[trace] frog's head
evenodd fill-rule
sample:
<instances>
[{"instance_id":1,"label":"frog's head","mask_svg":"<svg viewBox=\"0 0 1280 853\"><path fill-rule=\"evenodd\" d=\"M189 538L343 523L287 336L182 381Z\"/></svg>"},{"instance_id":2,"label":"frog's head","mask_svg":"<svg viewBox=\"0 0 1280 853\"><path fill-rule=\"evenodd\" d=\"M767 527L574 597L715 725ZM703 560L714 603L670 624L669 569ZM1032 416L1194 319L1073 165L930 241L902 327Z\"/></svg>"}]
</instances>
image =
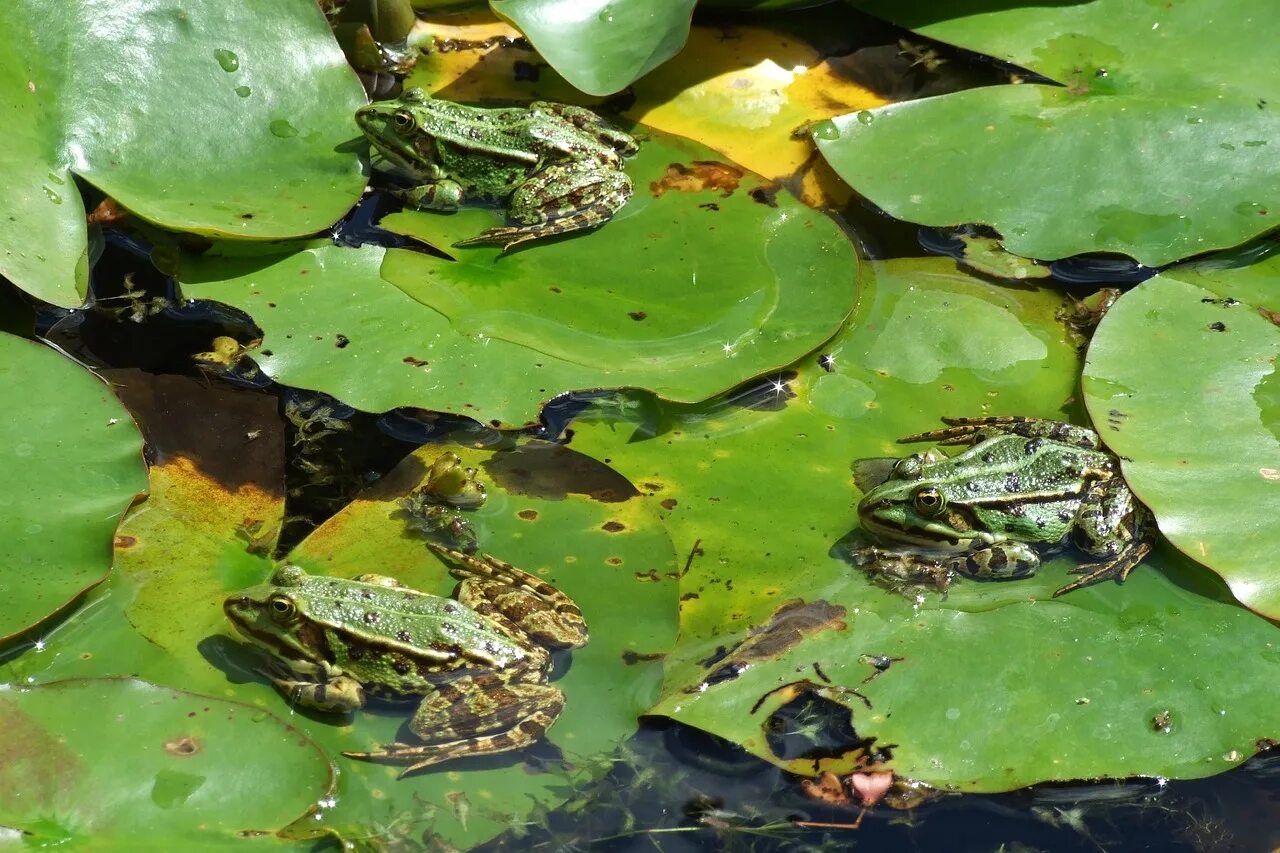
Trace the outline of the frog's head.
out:
<instances>
[{"instance_id":1,"label":"frog's head","mask_svg":"<svg viewBox=\"0 0 1280 853\"><path fill-rule=\"evenodd\" d=\"M422 89L409 89L398 99L371 103L356 110L355 119L361 130L378 152L397 166L412 171L425 161L434 160L434 138L428 133L424 133L422 127L428 116L432 100Z\"/></svg>"},{"instance_id":2,"label":"frog's head","mask_svg":"<svg viewBox=\"0 0 1280 853\"><path fill-rule=\"evenodd\" d=\"M925 476L926 467L943 457L917 454L897 461L887 478L867 492L858 504L857 511L860 525L865 533L885 542L912 544L932 550L966 550L975 539L987 539L987 534L975 528L969 514L949 501L945 489L946 484Z\"/></svg>"},{"instance_id":3,"label":"frog's head","mask_svg":"<svg viewBox=\"0 0 1280 853\"><path fill-rule=\"evenodd\" d=\"M309 576L298 566L286 565L278 568L268 582L230 595L224 602L224 610L229 620L239 633L286 664L298 661L320 661L322 644L314 641L319 628L306 616L304 589Z\"/></svg>"}]
</instances>

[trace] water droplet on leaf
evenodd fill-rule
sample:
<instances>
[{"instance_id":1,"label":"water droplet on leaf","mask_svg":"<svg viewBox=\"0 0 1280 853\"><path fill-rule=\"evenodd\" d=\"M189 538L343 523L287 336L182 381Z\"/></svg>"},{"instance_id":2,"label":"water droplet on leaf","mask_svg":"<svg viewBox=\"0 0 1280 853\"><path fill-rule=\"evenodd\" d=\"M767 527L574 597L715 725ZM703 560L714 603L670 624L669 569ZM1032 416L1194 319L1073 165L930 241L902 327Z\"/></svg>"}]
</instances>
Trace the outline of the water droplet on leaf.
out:
<instances>
[{"instance_id":1,"label":"water droplet on leaf","mask_svg":"<svg viewBox=\"0 0 1280 853\"><path fill-rule=\"evenodd\" d=\"M229 73L237 71L239 67L239 61L238 57L234 52L224 49L218 49L214 51L214 57L222 69Z\"/></svg>"},{"instance_id":2,"label":"water droplet on leaf","mask_svg":"<svg viewBox=\"0 0 1280 853\"><path fill-rule=\"evenodd\" d=\"M271 122L269 126L270 132L274 135L280 138L290 138L296 136L298 132L296 128L286 120L278 119Z\"/></svg>"}]
</instances>

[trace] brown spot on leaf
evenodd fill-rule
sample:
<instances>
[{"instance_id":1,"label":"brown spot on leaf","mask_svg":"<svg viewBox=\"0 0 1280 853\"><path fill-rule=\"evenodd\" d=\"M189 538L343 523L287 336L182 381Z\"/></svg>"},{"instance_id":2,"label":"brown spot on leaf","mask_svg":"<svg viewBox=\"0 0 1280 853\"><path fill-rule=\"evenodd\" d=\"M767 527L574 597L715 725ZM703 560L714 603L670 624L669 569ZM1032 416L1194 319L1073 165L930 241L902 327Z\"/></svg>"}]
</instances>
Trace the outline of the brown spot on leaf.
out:
<instances>
[{"instance_id":1,"label":"brown spot on leaf","mask_svg":"<svg viewBox=\"0 0 1280 853\"><path fill-rule=\"evenodd\" d=\"M636 321L644 321L647 317L647 313L643 311L631 311L633 312L628 312L628 316L632 319Z\"/></svg>"},{"instance_id":2,"label":"brown spot on leaf","mask_svg":"<svg viewBox=\"0 0 1280 853\"><path fill-rule=\"evenodd\" d=\"M538 512L533 509L524 509L517 512L517 516L524 520L531 521L536 520L539 516Z\"/></svg>"},{"instance_id":3,"label":"brown spot on leaf","mask_svg":"<svg viewBox=\"0 0 1280 853\"><path fill-rule=\"evenodd\" d=\"M424 367L428 366L429 362L412 356L406 356L401 360L406 364L416 367Z\"/></svg>"},{"instance_id":4,"label":"brown spot on leaf","mask_svg":"<svg viewBox=\"0 0 1280 853\"><path fill-rule=\"evenodd\" d=\"M673 163L668 166L664 174L659 180L650 183L650 190L656 198L669 191L688 192L720 191L723 197L728 197L736 190L744 174L740 168L723 162L695 160L689 165Z\"/></svg>"},{"instance_id":5,"label":"brown spot on leaf","mask_svg":"<svg viewBox=\"0 0 1280 853\"><path fill-rule=\"evenodd\" d=\"M201 747L199 741L191 736L183 736L164 742L164 750L171 755L183 757L194 755L201 751Z\"/></svg>"},{"instance_id":6,"label":"brown spot on leaf","mask_svg":"<svg viewBox=\"0 0 1280 853\"><path fill-rule=\"evenodd\" d=\"M776 197L781 187L777 184L766 187L758 187L751 190L749 194L753 201L775 209L777 205Z\"/></svg>"},{"instance_id":7,"label":"brown spot on leaf","mask_svg":"<svg viewBox=\"0 0 1280 853\"><path fill-rule=\"evenodd\" d=\"M601 528L607 532L614 533L619 532L626 529L623 524L615 520L610 520L601 525Z\"/></svg>"},{"instance_id":8,"label":"brown spot on leaf","mask_svg":"<svg viewBox=\"0 0 1280 853\"><path fill-rule=\"evenodd\" d=\"M783 602L774 612L768 624L752 631L748 637L727 653L699 684L686 688L686 692L698 692L717 683L735 678L754 662L777 658L809 636L827 630L845 630L847 625L844 619L847 612L845 607L818 600L808 604L798 598Z\"/></svg>"},{"instance_id":9,"label":"brown spot on leaf","mask_svg":"<svg viewBox=\"0 0 1280 853\"><path fill-rule=\"evenodd\" d=\"M1275 325L1280 326L1280 312L1261 307L1257 309L1258 314Z\"/></svg>"},{"instance_id":10,"label":"brown spot on leaf","mask_svg":"<svg viewBox=\"0 0 1280 853\"><path fill-rule=\"evenodd\" d=\"M130 548L137 544L137 541L135 537L126 535L117 535L114 540L114 547L117 549L125 549Z\"/></svg>"},{"instance_id":11,"label":"brown spot on leaf","mask_svg":"<svg viewBox=\"0 0 1280 853\"><path fill-rule=\"evenodd\" d=\"M678 505L678 501L673 498L668 498L660 502L660 506L666 510L671 511Z\"/></svg>"},{"instance_id":12,"label":"brown spot on leaf","mask_svg":"<svg viewBox=\"0 0 1280 853\"><path fill-rule=\"evenodd\" d=\"M622 558L614 556L606 559L606 563L615 566L622 565L623 561Z\"/></svg>"},{"instance_id":13,"label":"brown spot on leaf","mask_svg":"<svg viewBox=\"0 0 1280 853\"><path fill-rule=\"evenodd\" d=\"M638 652L631 650L624 650L621 656L624 664L629 666L644 662L656 661L665 659L667 653L663 652L652 652L648 653Z\"/></svg>"}]
</instances>

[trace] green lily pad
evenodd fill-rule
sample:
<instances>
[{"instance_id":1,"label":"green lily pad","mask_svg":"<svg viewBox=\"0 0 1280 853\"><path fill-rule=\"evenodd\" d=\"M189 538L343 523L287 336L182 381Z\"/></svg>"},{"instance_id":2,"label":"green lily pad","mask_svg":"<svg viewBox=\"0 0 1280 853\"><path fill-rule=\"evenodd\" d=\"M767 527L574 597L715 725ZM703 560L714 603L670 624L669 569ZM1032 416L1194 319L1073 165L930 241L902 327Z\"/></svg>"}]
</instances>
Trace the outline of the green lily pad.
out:
<instances>
[{"instance_id":1,"label":"green lily pad","mask_svg":"<svg viewBox=\"0 0 1280 853\"><path fill-rule=\"evenodd\" d=\"M1083 252L1118 251L1153 266L1217 248L1234 246L1280 224L1280 167L1272 149L1280 131L1280 71L1270 59L1275 47L1271 31L1258 25L1275 11L1268 0L1195 0L1157 7L1144 0L1093 0L1081 3L1005 7L957 16L949 5L923 0L890 3L877 0L857 5L933 38L984 53L1042 74L1058 85L1035 83L983 88L846 114L814 130L818 147L839 174L859 191L897 218L939 227L977 221L995 226L1009 252L1050 260ZM910 152L910 169L902 168L903 152Z\"/></svg>"},{"instance_id":2,"label":"green lily pad","mask_svg":"<svg viewBox=\"0 0 1280 853\"><path fill-rule=\"evenodd\" d=\"M223 301L247 312L264 332L262 350L253 355L265 372L283 383L321 390L369 412L410 405L464 414L505 427L533 423L543 402L569 390L636 386L679 401L701 400L754 376L780 368L832 335L856 298L857 258L835 222L732 165L714 162L715 153L680 138L654 133L627 167L639 190L619 215L598 230L500 255L495 248L455 249L456 262L406 250L361 249L318 247L272 259L205 256L185 261L180 276L185 296ZM444 248L495 223L497 212L470 208L455 214L416 212L387 216L382 225Z\"/></svg>"},{"instance_id":3,"label":"green lily pad","mask_svg":"<svg viewBox=\"0 0 1280 853\"><path fill-rule=\"evenodd\" d=\"M1081 362L1054 316L1060 297L1049 289L1002 289L955 271L953 262L935 260L877 263L850 325L820 353L799 362L752 406L721 404L682 409L659 404L646 416L601 410L574 423L573 446L608 459L660 502L678 549L692 560L681 581L680 643L668 658L661 699L651 712L710 731L796 773L878 768L954 790L1003 791L1042 781L1132 775L1201 776L1227 769L1249 757L1280 723L1273 703L1253 685L1280 674L1276 626L1236 605L1215 577L1169 549L1161 549L1123 585L1101 584L1052 600L1074 562L1070 554L1052 559L1032 579L1001 583L959 579L944 597L931 588L894 591L873 583L847 558L858 496L847 467L852 459L903 455L923 447L897 444L898 436L936 426L941 415L1020 414L1062 418ZM826 710L853 727L833 744L804 735L816 725L796 708L825 700Z\"/></svg>"},{"instance_id":4,"label":"green lily pad","mask_svg":"<svg viewBox=\"0 0 1280 853\"><path fill-rule=\"evenodd\" d=\"M200 0L73 0L16 0L0 5L0 29L17 48L0 57L0 114L10 129L11 171L1 190L6 216L0 219L0 273L47 303L71 307L83 302L87 280L86 222L82 201L72 176L83 178L143 218L171 228L207 234L259 239L311 233L336 221L358 197L364 184L357 146L345 144L359 136L351 116L365 97L314 2L285 0L258 8Z\"/></svg>"},{"instance_id":5,"label":"green lily pad","mask_svg":"<svg viewBox=\"0 0 1280 853\"><path fill-rule=\"evenodd\" d=\"M335 770L315 744L294 726L254 706L158 686L132 677L70 680L0 691L0 725L7 735L0 756L0 826L17 831L27 845L41 847L76 842L96 847L150 845L170 847L243 844L245 838L274 832L302 817L333 792Z\"/></svg>"},{"instance_id":6,"label":"green lily pad","mask_svg":"<svg viewBox=\"0 0 1280 853\"><path fill-rule=\"evenodd\" d=\"M47 346L0 332L0 404L3 408L4 488L0 493L0 588L6 605L0 612L0 641L15 637L65 609L83 593L103 580L110 568L111 540L122 512L148 487L141 437L130 416L100 379Z\"/></svg>"},{"instance_id":7,"label":"green lily pad","mask_svg":"<svg viewBox=\"0 0 1280 853\"><path fill-rule=\"evenodd\" d=\"M1241 603L1272 619L1280 619L1280 578L1273 559L1280 545L1280 422L1275 365L1280 352L1280 334L1273 314L1261 315L1258 309L1280 308L1275 289L1280 259L1274 255L1258 263L1234 269L1210 262L1180 267L1158 275L1122 296L1106 315L1091 343L1083 381L1086 402L1107 443L1122 457L1125 477L1137 495L1154 511L1163 534L1184 553L1221 575Z\"/></svg>"},{"instance_id":8,"label":"green lily pad","mask_svg":"<svg viewBox=\"0 0 1280 853\"><path fill-rule=\"evenodd\" d=\"M520 29L549 64L570 83L589 94L602 95L618 92L680 51L688 35L690 19L696 0L609 0L590 2L578 0L491 0L490 5L494 12Z\"/></svg>"}]
</instances>

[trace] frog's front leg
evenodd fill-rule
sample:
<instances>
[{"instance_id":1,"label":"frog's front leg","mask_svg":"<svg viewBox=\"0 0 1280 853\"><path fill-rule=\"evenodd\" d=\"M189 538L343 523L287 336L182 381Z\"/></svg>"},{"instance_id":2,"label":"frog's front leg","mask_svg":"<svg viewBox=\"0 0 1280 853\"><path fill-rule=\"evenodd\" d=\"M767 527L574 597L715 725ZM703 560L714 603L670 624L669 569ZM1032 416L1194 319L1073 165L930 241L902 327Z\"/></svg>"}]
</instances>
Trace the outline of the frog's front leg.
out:
<instances>
[{"instance_id":1,"label":"frog's front leg","mask_svg":"<svg viewBox=\"0 0 1280 853\"><path fill-rule=\"evenodd\" d=\"M979 579L996 580L1011 580L1029 577L1035 574L1041 563L1039 555L1027 544L1019 542L998 542L950 557L945 561L949 568L961 574Z\"/></svg>"},{"instance_id":2,"label":"frog's front leg","mask_svg":"<svg viewBox=\"0 0 1280 853\"><path fill-rule=\"evenodd\" d=\"M585 645L588 639L587 627L580 609L572 599L552 585L489 554L470 555L429 541L428 546L453 566L452 574L462 580L457 600L491 621L511 627L517 633L548 649L572 649Z\"/></svg>"},{"instance_id":3,"label":"frog's front leg","mask_svg":"<svg viewBox=\"0 0 1280 853\"><path fill-rule=\"evenodd\" d=\"M509 198L507 216L520 225L491 228L474 237L454 243L458 247L488 244L502 245L503 253L522 243L599 226L613 216L629 199L633 191L632 181L625 173L612 165L589 159L581 161L551 164L523 184Z\"/></svg>"},{"instance_id":4,"label":"frog's front leg","mask_svg":"<svg viewBox=\"0 0 1280 853\"><path fill-rule=\"evenodd\" d=\"M958 553L883 552L874 546L855 550L852 555L856 564L901 579L915 581L938 578L940 573L952 572L979 579L990 580L1008 580L1024 578L1035 574L1041 562L1038 554L1028 544L1017 542L999 542Z\"/></svg>"},{"instance_id":5,"label":"frog's front leg","mask_svg":"<svg viewBox=\"0 0 1280 853\"><path fill-rule=\"evenodd\" d=\"M449 212L458 210L463 200L464 193L461 185L453 179L442 176L439 178L409 189L393 191L393 194L399 198L408 206L419 209Z\"/></svg>"},{"instance_id":6,"label":"frog's front leg","mask_svg":"<svg viewBox=\"0 0 1280 853\"><path fill-rule=\"evenodd\" d=\"M929 440L948 445L973 445L999 434L1011 434L1029 438L1043 438L1087 449L1098 450L1102 447L1100 438L1094 430L1065 422L1047 419L1013 416L993 416L972 418L941 418L948 427L911 435L900 439L901 443Z\"/></svg>"},{"instance_id":7,"label":"frog's front leg","mask_svg":"<svg viewBox=\"0 0 1280 853\"><path fill-rule=\"evenodd\" d=\"M440 685L425 697L408 725L423 744L391 743L369 752L343 752L348 757L411 763L399 776L461 756L496 754L520 749L541 739L558 717L564 707L564 697L560 690L545 684L510 683L495 675L476 675Z\"/></svg>"},{"instance_id":8,"label":"frog's front leg","mask_svg":"<svg viewBox=\"0 0 1280 853\"><path fill-rule=\"evenodd\" d=\"M1155 524L1149 510L1137 501L1126 484L1119 478L1094 482L1087 491L1076 519L1074 538L1078 548L1099 561L1078 566L1071 571L1085 576L1053 592L1054 598L1113 576L1118 583L1123 583L1150 550L1155 533Z\"/></svg>"},{"instance_id":9,"label":"frog's front leg","mask_svg":"<svg viewBox=\"0 0 1280 853\"><path fill-rule=\"evenodd\" d=\"M350 676L341 675L325 678L322 673L316 673L316 677L301 679L265 673L281 693L294 704L328 713L347 713L364 707L366 699L362 685Z\"/></svg>"}]
</instances>

